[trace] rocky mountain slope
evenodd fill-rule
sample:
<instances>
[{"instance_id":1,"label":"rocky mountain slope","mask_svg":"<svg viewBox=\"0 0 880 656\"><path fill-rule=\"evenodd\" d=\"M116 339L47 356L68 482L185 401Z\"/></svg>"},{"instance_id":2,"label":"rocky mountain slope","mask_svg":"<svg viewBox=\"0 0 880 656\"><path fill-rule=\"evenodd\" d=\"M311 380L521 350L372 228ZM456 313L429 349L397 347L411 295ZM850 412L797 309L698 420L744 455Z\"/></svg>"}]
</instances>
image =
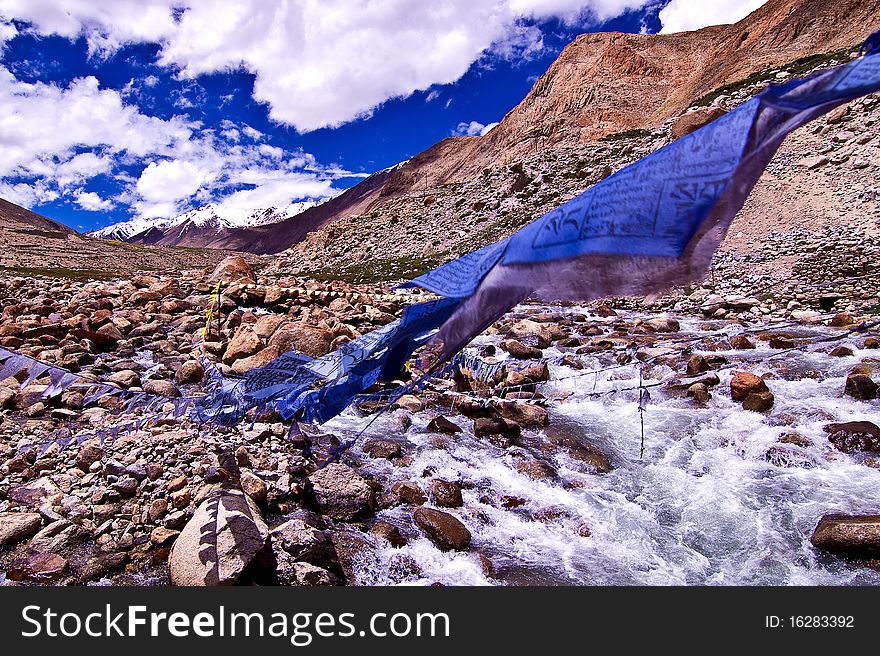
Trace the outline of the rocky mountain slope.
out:
<instances>
[{"instance_id":1,"label":"rocky mountain slope","mask_svg":"<svg viewBox=\"0 0 880 656\"><path fill-rule=\"evenodd\" d=\"M223 251L203 249L182 249L151 247L107 241L82 235L55 221L4 200L0 198L0 272L11 274L32 274L37 273L79 278L98 278L141 271L170 272L202 267L215 263L228 254Z\"/></svg>"},{"instance_id":2,"label":"rocky mountain slope","mask_svg":"<svg viewBox=\"0 0 880 656\"><path fill-rule=\"evenodd\" d=\"M879 27L878 2L823 3L812 0L774 0L742 22L679 35L583 35L568 48L521 105L486 136L446 140L389 174L381 187L361 198L349 214L343 212L274 261L279 272L310 272L324 277L341 275L351 280L403 279L507 235L624 166L745 101L769 84L847 61L866 34ZM872 134L880 113L875 99L867 98L796 134L786 142L740 214L723 248L737 254L759 251L763 274L771 270L785 282L799 256L796 239L780 238L794 248L780 252L763 251L769 234L787 235L806 231L821 245L823 231L833 224L870 235L875 232L878 149ZM647 68L623 67L632 74L617 76L599 54L603 47L619 54L617 63L652 62ZM578 88L577 77L591 89L590 100L562 102L561 97ZM687 61L693 48L693 66L675 65L672 50ZM620 55L623 44L642 59ZM542 137L525 138L531 123ZM740 256L742 272L754 273ZM421 180L420 185L409 185L407 176ZM473 148L459 161L462 148Z\"/></svg>"}]
</instances>

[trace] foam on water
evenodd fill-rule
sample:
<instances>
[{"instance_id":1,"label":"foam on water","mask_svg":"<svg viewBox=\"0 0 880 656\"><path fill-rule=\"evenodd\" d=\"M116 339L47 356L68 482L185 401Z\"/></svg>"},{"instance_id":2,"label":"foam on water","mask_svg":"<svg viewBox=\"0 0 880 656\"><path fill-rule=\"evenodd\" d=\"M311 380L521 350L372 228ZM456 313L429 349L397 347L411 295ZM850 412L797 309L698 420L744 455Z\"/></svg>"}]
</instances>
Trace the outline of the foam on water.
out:
<instances>
[{"instance_id":1,"label":"foam on water","mask_svg":"<svg viewBox=\"0 0 880 656\"><path fill-rule=\"evenodd\" d=\"M819 351L789 353L769 360L774 351L760 341L756 351L723 352L729 359L747 358L746 369L775 375L768 382L777 400L770 414L747 412L729 398L729 383L735 369L723 369L708 407L698 408L688 399L674 398L656 387L645 415L646 453L641 460L641 427L635 390L592 399L588 394L639 385L636 367L593 375L563 367L551 367L553 378L568 378L543 387L548 397L567 390L573 395L553 407L547 434L566 429L609 455L616 468L603 476L556 446L534 452L527 446L502 451L473 436L469 419L451 416L466 431L450 438L426 432L431 412L416 414L406 436L411 447L409 464L397 467L384 460L364 457L364 467L393 480L428 481L425 475L464 483L464 508L450 510L473 532L472 552L441 552L411 526L410 509L401 506L380 512L379 517L397 525L412 538L405 547L395 550L376 538L360 556L358 584L416 584L437 581L449 584L694 584L731 585L880 584L880 573L814 552L808 540L820 516L829 512L880 513L880 472L830 448L823 426L832 421L880 420L876 404L856 401L842 394L845 372L870 352L856 350L855 356L836 358ZM776 466L765 455L781 435L793 431L812 439L809 447L783 445L795 466ZM534 480L515 468L523 457L548 457L559 473L558 479ZM350 434L362 428L365 421L349 411L325 426L334 432ZM375 421L367 434L386 437L398 433L393 412ZM706 334L695 319L682 319L682 337ZM521 507L505 509L498 499L515 496L526 501ZM476 551L493 561L494 574L485 574ZM817 336L836 334L835 330L811 327L800 332ZM741 331L739 326L726 326L716 337Z\"/></svg>"}]
</instances>

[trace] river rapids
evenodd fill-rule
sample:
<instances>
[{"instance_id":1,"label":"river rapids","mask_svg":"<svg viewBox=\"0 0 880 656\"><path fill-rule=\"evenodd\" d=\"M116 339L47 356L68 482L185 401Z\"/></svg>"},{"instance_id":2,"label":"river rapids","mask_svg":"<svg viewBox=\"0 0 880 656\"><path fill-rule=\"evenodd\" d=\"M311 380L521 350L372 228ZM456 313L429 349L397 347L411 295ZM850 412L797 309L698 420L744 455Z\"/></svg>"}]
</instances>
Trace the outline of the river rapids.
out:
<instances>
[{"instance_id":1,"label":"river rapids","mask_svg":"<svg viewBox=\"0 0 880 656\"><path fill-rule=\"evenodd\" d=\"M756 350L711 352L725 357L731 365L717 371L721 381L704 407L661 386L650 388L651 398L644 411L644 456L642 450L638 363L610 370L600 355L583 355L584 371L555 363L563 353L551 347L543 352L551 361L551 380L537 388L546 397L563 399L550 404L550 426L529 432L521 445L502 450L473 435L472 422L457 413L446 413L464 432L448 437L426 431L427 424L442 408L412 414L412 424L402 437L394 410L375 419L360 438L398 436L407 440L406 458L396 463L367 457L355 447L349 454L365 472L389 481L417 481L428 475L462 483L464 506L450 510L473 534L469 552L442 552L413 528L405 505L379 511L377 518L399 526L410 539L401 549L372 537L355 559L356 585L440 584L457 585L831 585L880 584L880 572L816 552L808 540L819 519L826 513L880 513L880 471L834 449L822 427L831 422L880 421L878 402L857 401L843 394L846 371L877 353L860 348L864 337L853 335L834 343L820 340L845 331L828 327L798 326L793 331L812 342L804 350L781 352L758 340ZM766 375L776 403L768 413L749 412L730 399L730 379L738 369ZM737 323L678 317L682 328L675 340L729 338L745 329ZM604 474L552 445L552 437L566 434L608 455L615 469ZM367 420L350 410L322 428L343 437L361 432ZM516 465L534 455L550 463L559 475L533 478ZM645 368L645 386L678 372L662 366ZM808 439L801 445L778 445L779 436L795 432ZM853 348L853 356L833 357L828 351L841 344ZM501 341L499 337L481 337L470 349ZM545 311L587 312L584 308L541 308ZM621 318L632 320L640 316L629 312Z\"/></svg>"}]
</instances>

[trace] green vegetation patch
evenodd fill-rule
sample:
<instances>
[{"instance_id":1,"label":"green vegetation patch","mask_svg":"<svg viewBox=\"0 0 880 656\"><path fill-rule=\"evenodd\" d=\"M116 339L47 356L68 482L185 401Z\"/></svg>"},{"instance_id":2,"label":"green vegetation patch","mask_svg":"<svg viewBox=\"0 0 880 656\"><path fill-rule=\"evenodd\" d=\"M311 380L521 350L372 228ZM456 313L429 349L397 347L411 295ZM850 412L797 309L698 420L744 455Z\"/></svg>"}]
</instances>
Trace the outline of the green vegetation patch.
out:
<instances>
[{"instance_id":1,"label":"green vegetation patch","mask_svg":"<svg viewBox=\"0 0 880 656\"><path fill-rule=\"evenodd\" d=\"M831 52L806 56L785 65L766 69L753 74L746 78L731 83L718 88L701 97L692 104L693 107L708 107L719 97L733 94L755 84L775 82L774 71L786 71L794 78L808 73L825 64L849 61L851 54L858 51L859 47L855 47L842 49Z\"/></svg>"},{"instance_id":2,"label":"green vegetation patch","mask_svg":"<svg viewBox=\"0 0 880 656\"><path fill-rule=\"evenodd\" d=\"M633 139L639 139L649 137L652 135L652 131L645 129L633 129L625 131L611 134L601 137L600 141L605 142L612 142Z\"/></svg>"},{"instance_id":3,"label":"green vegetation patch","mask_svg":"<svg viewBox=\"0 0 880 656\"><path fill-rule=\"evenodd\" d=\"M300 275L323 281L342 281L354 284L376 284L391 281L414 278L438 266L445 261L443 254L438 253L429 257L406 256L402 257L377 259L349 265L341 265L313 271L304 272Z\"/></svg>"}]
</instances>

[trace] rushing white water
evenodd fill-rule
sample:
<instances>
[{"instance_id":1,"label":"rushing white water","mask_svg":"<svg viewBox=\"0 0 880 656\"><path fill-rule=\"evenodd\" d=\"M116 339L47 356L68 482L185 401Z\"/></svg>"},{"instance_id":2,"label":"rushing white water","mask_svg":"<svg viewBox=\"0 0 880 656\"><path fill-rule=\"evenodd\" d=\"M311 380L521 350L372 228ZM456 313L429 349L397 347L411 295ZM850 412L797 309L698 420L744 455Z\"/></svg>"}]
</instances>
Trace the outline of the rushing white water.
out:
<instances>
[{"instance_id":1,"label":"rushing white water","mask_svg":"<svg viewBox=\"0 0 880 656\"><path fill-rule=\"evenodd\" d=\"M822 427L832 421L880 420L878 402L859 402L843 395L846 370L877 352L859 350L860 337L839 342L855 349L854 357L830 357L828 343L778 357L761 341L756 351L722 351L738 367L719 371L720 380L707 407L698 407L691 399L674 398L656 387L645 415L646 453L641 459L641 430L636 391L592 398L587 394L638 386L638 368L631 367L591 374L608 362L596 356L582 356L589 368L580 372L561 366L551 366L553 380L540 388L547 397L568 390L573 396L553 406L544 437L564 432L596 446L611 457L615 470L599 475L563 450L546 444L535 453L555 465L560 477L534 480L515 468L529 448L498 449L473 436L471 420L446 412L465 432L450 437L428 432L425 427L435 411L418 412L406 434L408 465L402 466L363 456L364 468L387 479L428 482L424 475L463 483L464 508L450 510L473 532L471 551L443 553L412 527L411 507L401 506L380 512L379 517L399 526L411 541L397 550L379 540L360 556L358 584L543 584L656 585L689 584L731 585L880 584L880 572L815 552L808 540L819 518L829 512L880 513L880 472L832 448ZM737 368L776 375L769 383L777 402L765 415L747 411L729 398L729 381ZM793 430L812 440L811 447L784 446L797 466L775 466L765 456L780 436ZM400 436L396 413L386 413L372 424L365 436ZM338 434L352 434L364 426L365 420L349 411L325 427ZM729 323L715 333L698 331L699 320L682 318L682 337L705 334L719 337L743 330ZM800 328L803 333L819 336L840 333L838 329ZM520 507L508 509L499 501L506 496L526 500ZM476 552L491 559L495 572L486 575Z\"/></svg>"}]
</instances>

